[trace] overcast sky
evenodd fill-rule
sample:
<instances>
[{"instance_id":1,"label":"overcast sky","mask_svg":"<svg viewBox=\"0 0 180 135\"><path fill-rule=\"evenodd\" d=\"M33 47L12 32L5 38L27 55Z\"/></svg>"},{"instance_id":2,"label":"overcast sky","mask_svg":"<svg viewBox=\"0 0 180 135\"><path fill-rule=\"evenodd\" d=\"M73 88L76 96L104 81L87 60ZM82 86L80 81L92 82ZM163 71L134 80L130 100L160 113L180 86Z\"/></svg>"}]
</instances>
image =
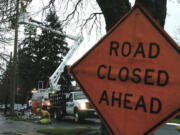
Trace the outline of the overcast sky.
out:
<instances>
[{"instance_id":1,"label":"overcast sky","mask_svg":"<svg viewBox=\"0 0 180 135\"><path fill-rule=\"evenodd\" d=\"M177 42L180 42L180 34L176 34L178 33L178 27L180 30L180 0L168 0L167 7L167 15L165 25L165 29L168 34ZM102 20L102 24L101 35L99 32L98 34L94 31L96 31L96 27L90 36L89 33L85 32L84 33L84 40L80 47L76 52L72 59L71 59L69 63L70 63L74 62L77 58L81 57L84 53L88 51L89 47L90 48L106 33L105 28L104 18L102 16L101 22ZM41 16L43 13L41 12L43 7L47 4L49 0L33 0L30 6L28 11L30 12L32 17L37 20L41 21L45 18ZM97 4L92 2L94 1L92 0L91 4L87 4L92 6L83 5L87 8L84 8L85 14L82 15L83 18L81 19L87 18L88 15L92 12L101 12ZM71 23L64 29L66 32L67 33L73 34L75 37L80 30L78 27L74 22L78 21L76 19L75 21ZM64 18L68 12L68 11L65 13L63 13L64 8L61 7L64 5L62 5L56 0L57 1L56 6L57 4L57 15L58 15L60 19L64 19ZM133 7L135 0L130 0L130 1ZM68 42L71 44L72 44L72 42Z\"/></svg>"},{"instance_id":2,"label":"overcast sky","mask_svg":"<svg viewBox=\"0 0 180 135\"><path fill-rule=\"evenodd\" d=\"M180 47L180 0L167 0L167 14L165 24L165 30L178 44ZM83 42L75 53L69 61L68 64L72 64L73 63L88 51L89 49L90 48L106 33L105 28L104 18L102 16L101 20L102 26L101 31L102 32L97 34L95 31L98 29L96 28L94 28L94 32L92 32L91 36L89 33L85 32L84 33L84 40ZM32 0L32 2L29 6L29 8L28 10L32 17L37 20L42 21L44 20L44 17L42 17L43 13L41 12L43 7L50 1L48 0ZM96 0L85 0L88 2L84 5L84 14L83 14L81 19L83 19L87 18L90 13L93 12L101 12L97 4L94 1ZM79 32L79 27L76 25L74 25L75 23L77 20L75 20L75 22L73 22L65 27L64 31L67 33L73 34L75 37ZM61 0L56 0L57 12L58 17L59 15L60 20L64 19L64 17L69 13L67 12L73 9L70 9L64 13L63 11L64 11L63 5L57 2ZM23 36L23 27L21 26L19 30L20 31L19 38L21 40ZM7 53L13 52L13 41L11 46L7 46L8 48L6 49L9 49ZM133 7L135 0L130 0L130 1ZM68 40L69 45L72 45L72 40L70 43ZM9 34L12 36L14 33ZM1 65L2 63L4 61L1 61ZM88 7L86 6L89 5Z\"/></svg>"}]
</instances>

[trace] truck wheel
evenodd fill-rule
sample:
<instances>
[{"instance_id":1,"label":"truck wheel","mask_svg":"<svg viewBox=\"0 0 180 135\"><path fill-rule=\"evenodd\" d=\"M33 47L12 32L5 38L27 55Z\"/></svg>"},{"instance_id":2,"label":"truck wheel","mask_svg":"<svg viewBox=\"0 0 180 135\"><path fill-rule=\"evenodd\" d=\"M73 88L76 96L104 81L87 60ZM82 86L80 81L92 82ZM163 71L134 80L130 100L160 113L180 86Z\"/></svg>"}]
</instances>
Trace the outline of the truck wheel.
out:
<instances>
[{"instance_id":1,"label":"truck wheel","mask_svg":"<svg viewBox=\"0 0 180 135\"><path fill-rule=\"evenodd\" d=\"M57 111L54 111L53 118L54 116L54 120L55 118L57 121L58 117Z\"/></svg>"},{"instance_id":2,"label":"truck wheel","mask_svg":"<svg viewBox=\"0 0 180 135\"><path fill-rule=\"evenodd\" d=\"M54 119L59 120L63 117L63 110L58 110L60 111L55 110L57 111L54 111Z\"/></svg>"},{"instance_id":3,"label":"truck wheel","mask_svg":"<svg viewBox=\"0 0 180 135\"><path fill-rule=\"evenodd\" d=\"M79 113L77 109L74 113L74 121L77 123L83 120L83 118Z\"/></svg>"},{"instance_id":4,"label":"truck wheel","mask_svg":"<svg viewBox=\"0 0 180 135\"><path fill-rule=\"evenodd\" d=\"M76 111L74 114L74 120L77 124L80 120L79 117L79 113Z\"/></svg>"},{"instance_id":5,"label":"truck wheel","mask_svg":"<svg viewBox=\"0 0 180 135\"><path fill-rule=\"evenodd\" d=\"M59 110L59 114L58 115L60 119L63 117L63 110Z\"/></svg>"}]
</instances>

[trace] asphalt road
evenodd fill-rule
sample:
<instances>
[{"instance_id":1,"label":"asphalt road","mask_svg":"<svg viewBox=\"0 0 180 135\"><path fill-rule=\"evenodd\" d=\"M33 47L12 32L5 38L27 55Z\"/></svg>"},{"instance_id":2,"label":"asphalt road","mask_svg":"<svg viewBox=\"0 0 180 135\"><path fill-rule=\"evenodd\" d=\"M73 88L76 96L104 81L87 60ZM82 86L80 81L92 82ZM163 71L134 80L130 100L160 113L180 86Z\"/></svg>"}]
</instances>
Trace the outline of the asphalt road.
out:
<instances>
[{"instance_id":1,"label":"asphalt road","mask_svg":"<svg viewBox=\"0 0 180 135\"><path fill-rule=\"evenodd\" d=\"M87 119L84 121L80 123L76 123L74 122L72 117L67 117L60 121L53 120L52 124L46 125L41 125L36 123L23 121L16 121L8 120L4 117L1 114L0 116L0 135L15 135L19 134L28 135L42 135L42 134L35 132L39 129L50 128L80 128L85 127L100 128L101 124L100 120L98 119ZM180 135L180 132L176 130L176 126L165 125L160 129L157 131L156 131L154 135Z\"/></svg>"},{"instance_id":2,"label":"asphalt road","mask_svg":"<svg viewBox=\"0 0 180 135\"><path fill-rule=\"evenodd\" d=\"M86 127L99 128L100 126L100 121L97 119L88 119L80 123L75 123L72 117L68 117L63 119L60 121L52 120L52 124L44 125L39 124L34 122L26 121L15 121L6 119L4 116L0 115L0 135L15 135L19 134L26 135L42 135L42 134L35 132L39 129L52 128L81 128Z\"/></svg>"},{"instance_id":3,"label":"asphalt road","mask_svg":"<svg viewBox=\"0 0 180 135\"><path fill-rule=\"evenodd\" d=\"M168 125L166 125L160 128L160 129L156 131L154 135L180 135L180 131L176 130L176 126Z\"/></svg>"}]
</instances>

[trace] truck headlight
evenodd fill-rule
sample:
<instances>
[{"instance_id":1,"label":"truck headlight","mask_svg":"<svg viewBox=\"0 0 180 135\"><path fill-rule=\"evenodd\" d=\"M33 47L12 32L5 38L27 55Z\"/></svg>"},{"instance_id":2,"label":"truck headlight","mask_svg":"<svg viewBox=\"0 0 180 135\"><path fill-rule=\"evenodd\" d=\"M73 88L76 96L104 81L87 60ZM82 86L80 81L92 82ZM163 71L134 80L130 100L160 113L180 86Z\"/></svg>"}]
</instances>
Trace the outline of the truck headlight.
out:
<instances>
[{"instance_id":1,"label":"truck headlight","mask_svg":"<svg viewBox=\"0 0 180 135\"><path fill-rule=\"evenodd\" d=\"M51 105L51 102L50 101L46 101L45 105L48 107L52 106Z\"/></svg>"},{"instance_id":2,"label":"truck headlight","mask_svg":"<svg viewBox=\"0 0 180 135\"><path fill-rule=\"evenodd\" d=\"M81 111L82 110L86 109L86 104L85 103L81 103L80 106Z\"/></svg>"}]
</instances>

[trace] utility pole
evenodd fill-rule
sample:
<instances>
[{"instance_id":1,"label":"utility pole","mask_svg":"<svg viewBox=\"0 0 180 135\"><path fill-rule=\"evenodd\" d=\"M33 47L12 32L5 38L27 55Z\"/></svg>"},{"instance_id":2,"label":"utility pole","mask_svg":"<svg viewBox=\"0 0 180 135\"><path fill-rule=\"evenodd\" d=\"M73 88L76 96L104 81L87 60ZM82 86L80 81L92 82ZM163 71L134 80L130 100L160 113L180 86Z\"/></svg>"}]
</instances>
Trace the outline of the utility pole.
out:
<instances>
[{"instance_id":1,"label":"utility pole","mask_svg":"<svg viewBox=\"0 0 180 135\"><path fill-rule=\"evenodd\" d=\"M11 92L11 113L15 112L14 111L15 96L17 88L17 53L18 37L18 31L19 23L18 25L19 13L19 0L16 0L16 8L15 23L15 30L14 45L14 49L13 64L13 84Z\"/></svg>"}]
</instances>

